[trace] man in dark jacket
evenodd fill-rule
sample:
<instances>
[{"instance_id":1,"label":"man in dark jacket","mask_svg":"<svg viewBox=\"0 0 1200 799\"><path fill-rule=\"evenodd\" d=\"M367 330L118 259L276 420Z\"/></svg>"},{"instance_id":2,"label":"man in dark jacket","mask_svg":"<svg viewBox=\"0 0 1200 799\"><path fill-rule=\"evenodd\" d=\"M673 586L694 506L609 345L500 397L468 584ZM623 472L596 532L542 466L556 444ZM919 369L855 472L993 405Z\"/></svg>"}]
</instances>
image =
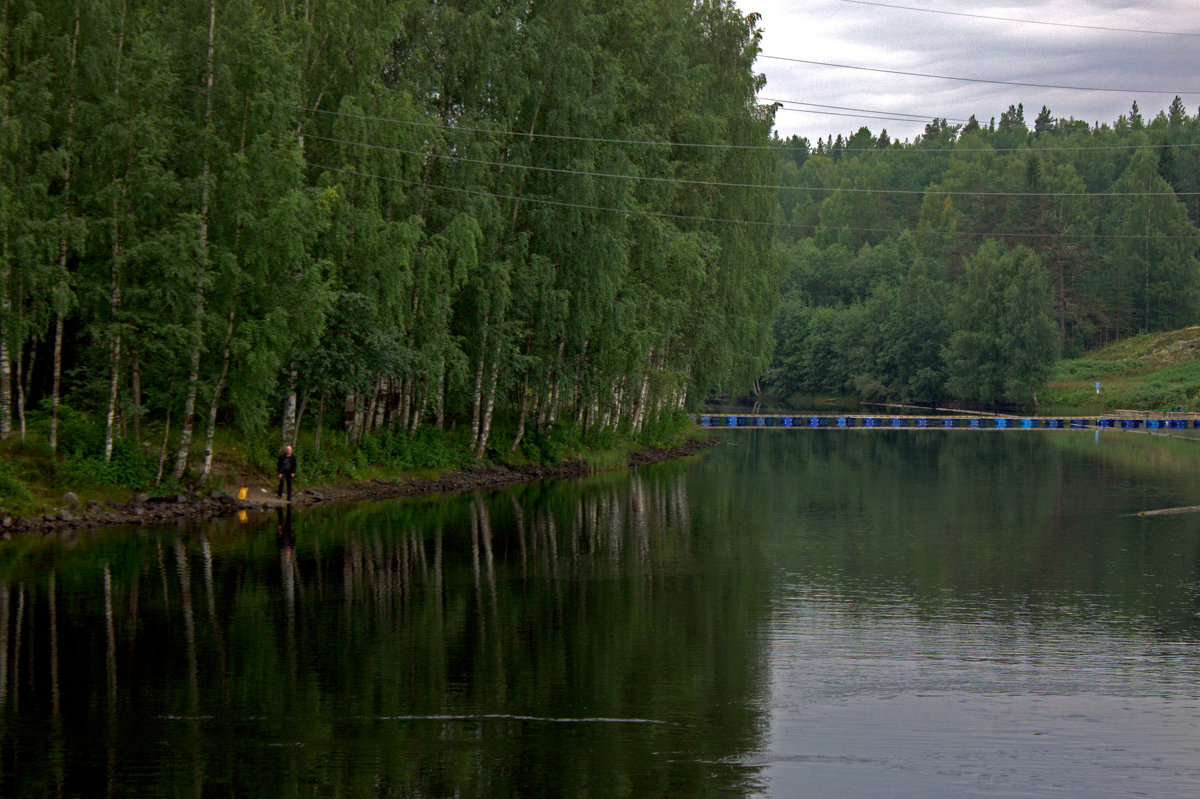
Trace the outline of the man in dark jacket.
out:
<instances>
[{"instance_id":1,"label":"man in dark jacket","mask_svg":"<svg viewBox=\"0 0 1200 799\"><path fill-rule=\"evenodd\" d=\"M287 499L290 503L292 496L292 488L293 478L297 470L297 459L290 444L284 447L284 453L279 456L277 464L277 469L280 482L277 491L277 497L282 498L285 484L287 491Z\"/></svg>"}]
</instances>

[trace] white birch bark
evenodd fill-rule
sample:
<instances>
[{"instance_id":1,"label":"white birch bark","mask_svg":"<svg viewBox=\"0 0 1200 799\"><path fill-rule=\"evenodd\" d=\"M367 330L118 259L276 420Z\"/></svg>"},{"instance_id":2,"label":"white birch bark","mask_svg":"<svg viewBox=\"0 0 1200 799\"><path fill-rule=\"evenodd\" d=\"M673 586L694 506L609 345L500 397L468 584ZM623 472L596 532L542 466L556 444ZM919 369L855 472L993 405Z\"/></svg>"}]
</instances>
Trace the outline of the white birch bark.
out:
<instances>
[{"instance_id":1,"label":"white birch bark","mask_svg":"<svg viewBox=\"0 0 1200 799\"><path fill-rule=\"evenodd\" d=\"M235 316L235 304L231 299L223 348L222 369L210 401L205 440L204 458L200 478L202 484L207 481L211 473L216 421L220 396L224 388L229 371L231 351L231 342L234 328Z\"/></svg>"},{"instance_id":2,"label":"white birch bark","mask_svg":"<svg viewBox=\"0 0 1200 799\"><path fill-rule=\"evenodd\" d=\"M63 226L59 241L59 278L63 282L61 288L65 291L65 276L67 271L68 251L67 228L70 216L71 183L72 174L73 125L75 110L75 71L81 20L81 5L76 2L74 24L70 49L67 114L64 145ZM58 415L61 392L62 343L66 308L61 306L66 298L60 298L56 312L50 427L48 441L51 452L56 451L57 445Z\"/></svg>"},{"instance_id":3,"label":"white birch bark","mask_svg":"<svg viewBox=\"0 0 1200 799\"><path fill-rule=\"evenodd\" d=\"M198 391L200 358L203 341L204 289L204 275L208 259L209 183L211 166L206 152L202 165L199 240L200 248L196 279L196 294L193 326L191 362L183 416L181 422L181 435L174 468L174 477L180 480L187 467L194 422L195 403ZM205 83L205 105L204 126L207 130L211 125L214 76L214 57L216 5L214 0L210 0Z\"/></svg>"}]
</instances>

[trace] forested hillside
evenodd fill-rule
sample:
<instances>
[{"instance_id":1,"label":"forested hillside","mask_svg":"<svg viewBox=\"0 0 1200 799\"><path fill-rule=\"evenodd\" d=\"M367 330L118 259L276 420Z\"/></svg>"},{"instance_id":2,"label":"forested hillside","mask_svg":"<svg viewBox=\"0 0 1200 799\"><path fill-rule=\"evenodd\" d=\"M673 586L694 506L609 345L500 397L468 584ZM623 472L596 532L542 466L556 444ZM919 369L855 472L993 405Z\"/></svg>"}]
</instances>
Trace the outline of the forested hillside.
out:
<instances>
[{"instance_id":1,"label":"forested hillside","mask_svg":"<svg viewBox=\"0 0 1200 799\"><path fill-rule=\"evenodd\" d=\"M397 434L433 427L469 429L476 457L557 422L632 429L683 404L691 392L747 386L767 365L778 271L773 252L778 158L770 146L771 109L755 102L756 23L724 0L643 0L492 3L364 0L229 0L160 4L128 0L0 0L0 438L26 434L28 415L42 413L54 449L64 408L87 413L104 426L103 458L152 425L170 454L167 471L208 473L214 426L229 423L251 432L281 422L285 441L300 427L346 425L352 441L382 430ZM493 442L493 421L504 417L511 434Z\"/></svg>"},{"instance_id":2,"label":"forested hillside","mask_svg":"<svg viewBox=\"0 0 1200 799\"><path fill-rule=\"evenodd\" d=\"M768 383L777 396L825 394L902 400L1032 404L1059 354L1074 355L1132 334L1177 328L1200 322L1200 230L1200 116L1189 116L1179 99L1147 123L1136 107L1113 123L1094 125L1057 118L1044 106L1030 127L1019 105L986 124L950 125L935 119L914 143L898 143L863 128L853 135L814 143L793 139L781 143L786 275L776 329L779 342Z\"/></svg>"}]
</instances>

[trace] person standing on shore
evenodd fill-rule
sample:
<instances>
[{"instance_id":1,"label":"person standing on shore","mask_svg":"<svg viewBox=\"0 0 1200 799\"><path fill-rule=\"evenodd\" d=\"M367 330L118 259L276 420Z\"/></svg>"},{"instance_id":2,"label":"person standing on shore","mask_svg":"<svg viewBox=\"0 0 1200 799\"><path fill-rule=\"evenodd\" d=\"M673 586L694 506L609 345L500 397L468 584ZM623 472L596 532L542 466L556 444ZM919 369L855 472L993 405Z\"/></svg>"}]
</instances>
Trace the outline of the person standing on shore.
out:
<instances>
[{"instance_id":1,"label":"person standing on shore","mask_svg":"<svg viewBox=\"0 0 1200 799\"><path fill-rule=\"evenodd\" d=\"M285 484L287 491L287 499L290 503L292 497L292 490L293 478L297 470L297 459L293 452L292 445L286 445L277 462L277 468L279 479L279 484L277 490L277 497L282 498Z\"/></svg>"}]
</instances>

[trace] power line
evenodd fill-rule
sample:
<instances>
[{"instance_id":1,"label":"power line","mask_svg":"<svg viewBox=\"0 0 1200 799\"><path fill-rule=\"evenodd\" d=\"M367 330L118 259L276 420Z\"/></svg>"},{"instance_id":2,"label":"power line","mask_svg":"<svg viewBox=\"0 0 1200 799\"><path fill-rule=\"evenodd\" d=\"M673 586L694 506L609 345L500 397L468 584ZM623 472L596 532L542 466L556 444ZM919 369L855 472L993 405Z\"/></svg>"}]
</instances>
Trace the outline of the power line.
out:
<instances>
[{"instance_id":1,"label":"power line","mask_svg":"<svg viewBox=\"0 0 1200 799\"><path fill-rule=\"evenodd\" d=\"M780 110L808 113L875 119L886 121L913 122L927 122L939 115L926 115L903 112L896 112L822 104L766 97L761 96L757 98L760 102L776 103L778 104L803 106L807 108L781 108ZM940 117L955 122L967 123L968 119ZM816 110L810 109L834 109L830 111ZM860 113L836 113L838 112L862 112Z\"/></svg>"},{"instance_id":2,"label":"power line","mask_svg":"<svg viewBox=\"0 0 1200 799\"><path fill-rule=\"evenodd\" d=\"M1200 37L1200 33L1102 26L1034 20L925 8L865 0L841 0L841 2L927 13L1036 25L1099 31L1182 37Z\"/></svg>"},{"instance_id":3,"label":"power line","mask_svg":"<svg viewBox=\"0 0 1200 799\"><path fill-rule=\"evenodd\" d=\"M627 139L541 133L536 133L465 126L452 126L439 122L431 122L415 120L405 120L361 114L354 114L311 107L301 109L311 112L377 121L383 121L412 126L520 138L530 138L597 143L624 144L670 147L688 147L714 149L742 149L749 150L772 149L772 145L741 145L725 143L710 143L676 142L661 140Z\"/></svg>"},{"instance_id":4,"label":"power line","mask_svg":"<svg viewBox=\"0 0 1200 799\"><path fill-rule=\"evenodd\" d=\"M1133 89L1105 87L1087 87L1014 81L943 75L844 64L781 56L770 55L759 53L758 58L811 65L904 76L987 84L1076 91L1137 94L1191 95L1200 94L1200 90L1179 90Z\"/></svg>"},{"instance_id":5,"label":"power line","mask_svg":"<svg viewBox=\"0 0 1200 799\"><path fill-rule=\"evenodd\" d=\"M1029 232L1008 232L926 231L907 229L870 228L846 226L807 225L759 220L752 220L677 214L639 209L626 209L517 195L503 194L470 188L444 186L386 176L382 176L310 162L306 162L309 167L364 178L423 188L505 200L628 215L634 215L683 221L736 224L745 227L769 227L783 229L848 231L865 233L900 234L905 233L967 237L1050 238L1076 238L1083 234ZM1198 234L1088 234L1087 238L1116 240L1171 239L1200 239Z\"/></svg>"},{"instance_id":6,"label":"power line","mask_svg":"<svg viewBox=\"0 0 1200 799\"><path fill-rule=\"evenodd\" d=\"M509 168L564 175L673 184L692 186L780 191L824 192L830 193L839 192L854 194L965 196L972 197L1076 198L1125 197L1175 197L1200 195L1200 191L1188 192L1167 191L1163 192L1054 192L912 189L886 189L843 187L810 187L703 180L645 175L635 175L495 161L435 152L414 150L366 142L340 139L308 133L308 138L335 143L409 155L423 159L431 158L505 169Z\"/></svg>"},{"instance_id":7,"label":"power line","mask_svg":"<svg viewBox=\"0 0 1200 799\"><path fill-rule=\"evenodd\" d=\"M680 142L661 140L629 139L568 135L449 125L442 123L345 112L302 106L299 110L314 113L425 128L435 128L450 132L464 132L524 139L544 139L556 141L575 141L595 143L641 145L661 147L690 147L714 149L791 151L805 150L811 152L812 148L774 144L756 145ZM1028 150L1040 152L1094 151L1190 148L1200 147L1200 142L1181 143L1090 145L1030 148L1026 146L965 148L952 146L943 148L905 146L874 149L853 150L844 152L879 153L938 152L966 153L977 152L995 153Z\"/></svg>"}]
</instances>

